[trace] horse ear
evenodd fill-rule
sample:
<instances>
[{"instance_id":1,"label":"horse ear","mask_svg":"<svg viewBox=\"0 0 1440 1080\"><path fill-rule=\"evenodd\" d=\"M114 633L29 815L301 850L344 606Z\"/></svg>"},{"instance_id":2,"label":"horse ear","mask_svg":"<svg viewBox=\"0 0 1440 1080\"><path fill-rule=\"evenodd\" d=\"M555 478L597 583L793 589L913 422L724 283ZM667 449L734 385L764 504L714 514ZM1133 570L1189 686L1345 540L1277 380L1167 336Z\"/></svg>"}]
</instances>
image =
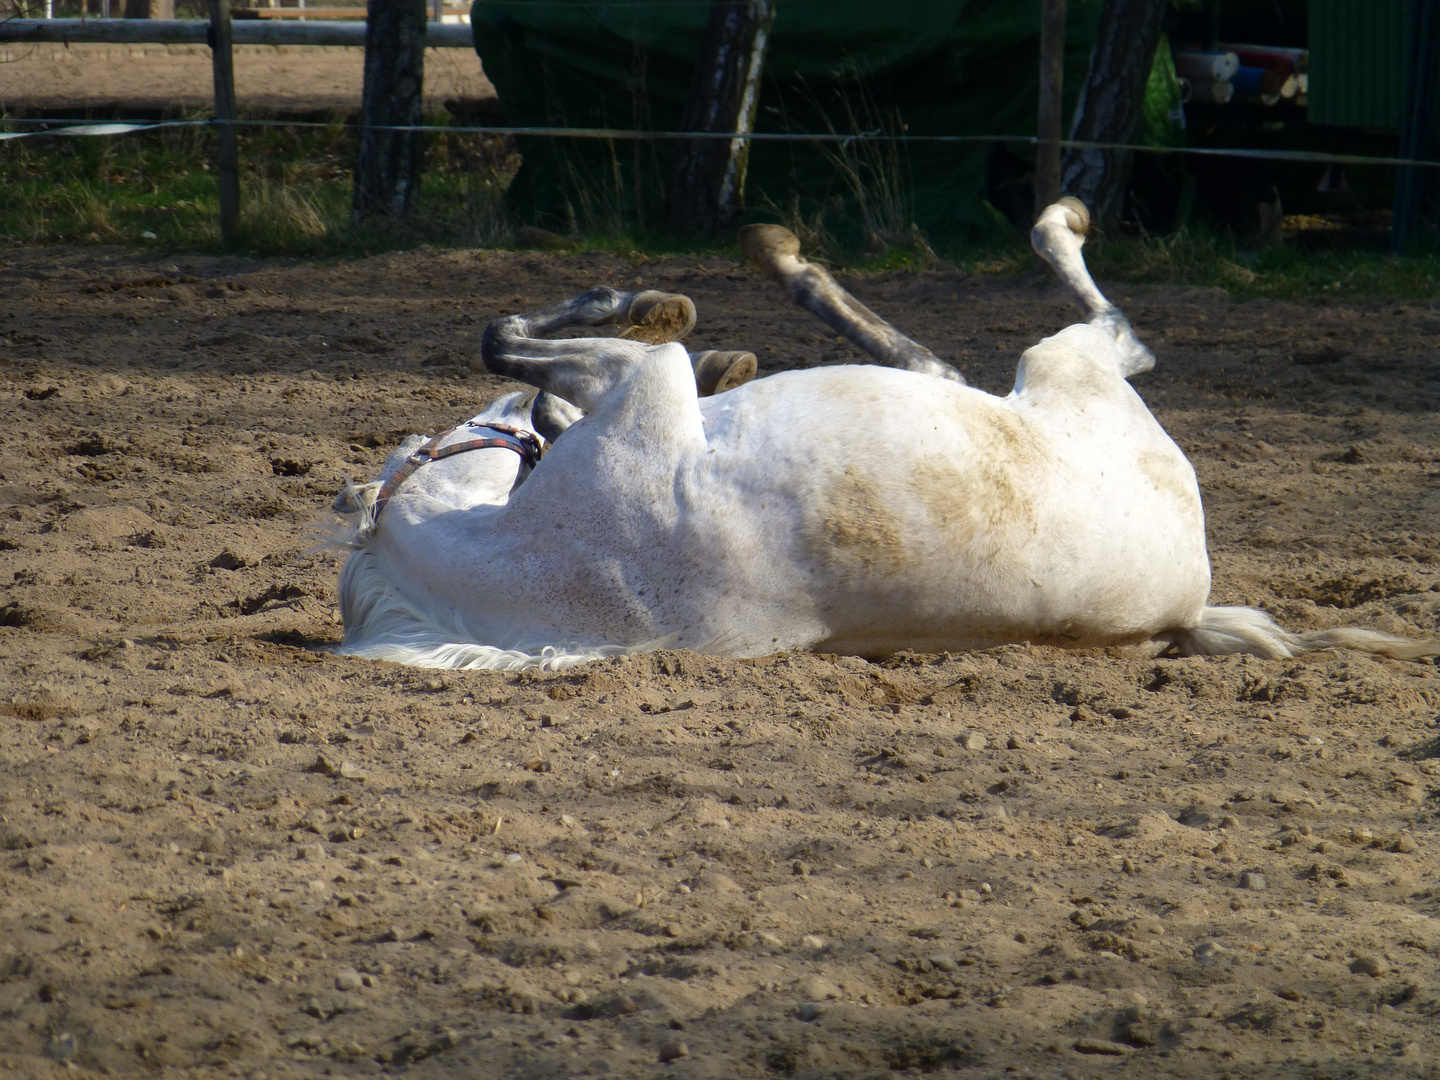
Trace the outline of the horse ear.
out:
<instances>
[{"instance_id":1,"label":"horse ear","mask_svg":"<svg viewBox=\"0 0 1440 1080\"><path fill-rule=\"evenodd\" d=\"M583 415L580 409L560 398L542 390L535 398L531 410L531 427L549 443L553 443L577 420Z\"/></svg>"},{"instance_id":2,"label":"horse ear","mask_svg":"<svg viewBox=\"0 0 1440 1080\"><path fill-rule=\"evenodd\" d=\"M380 482L376 481L363 484L355 484L347 480L344 488L336 497L332 505L336 512L348 515L368 512L374 505L382 486Z\"/></svg>"}]
</instances>

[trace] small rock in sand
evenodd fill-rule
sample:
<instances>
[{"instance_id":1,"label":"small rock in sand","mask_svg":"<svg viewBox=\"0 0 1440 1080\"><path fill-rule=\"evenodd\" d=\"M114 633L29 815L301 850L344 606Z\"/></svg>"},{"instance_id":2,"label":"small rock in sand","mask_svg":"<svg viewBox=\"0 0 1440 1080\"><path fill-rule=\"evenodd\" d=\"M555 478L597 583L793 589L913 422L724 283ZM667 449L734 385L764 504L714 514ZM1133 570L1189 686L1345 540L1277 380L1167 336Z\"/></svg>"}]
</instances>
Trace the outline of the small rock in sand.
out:
<instances>
[{"instance_id":1,"label":"small rock in sand","mask_svg":"<svg viewBox=\"0 0 1440 1080\"><path fill-rule=\"evenodd\" d=\"M842 995L838 986L831 981L821 976L816 975L805 979L801 984L800 988L803 995L808 999L819 1001L830 999L839 999Z\"/></svg>"},{"instance_id":2,"label":"small rock in sand","mask_svg":"<svg viewBox=\"0 0 1440 1080\"><path fill-rule=\"evenodd\" d=\"M981 751L987 747L988 741L983 733L976 731L971 731L960 736L957 740L962 747L971 751Z\"/></svg>"},{"instance_id":3,"label":"small rock in sand","mask_svg":"<svg viewBox=\"0 0 1440 1080\"><path fill-rule=\"evenodd\" d=\"M1217 960L1229 951L1216 941L1206 941L1194 949L1194 956L1201 961L1213 961Z\"/></svg>"},{"instance_id":4,"label":"small rock in sand","mask_svg":"<svg viewBox=\"0 0 1440 1080\"><path fill-rule=\"evenodd\" d=\"M682 1041L671 1040L662 1044L659 1053L659 1061L663 1063L672 1061L689 1055L689 1049L686 1043Z\"/></svg>"},{"instance_id":5,"label":"small rock in sand","mask_svg":"<svg viewBox=\"0 0 1440 1080\"><path fill-rule=\"evenodd\" d=\"M334 981L336 989L343 991L351 991L359 989L363 984L362 976L352 969L342 969L336 975Z\"/></svg>"},{"instance_id":6,"label":"small rock in sand","mask_svg":"<svg viewBox=\"0 0 1440 1080\"><path fill-rule=\"evenodd\" d=\"M1123 1044L1094 1038L1079 1038L1074 1044L1074 1049L1080 1053L1096 1055L1117 1056L1124 1056L1130 1052L1130 1048Z\"/></svg>"},{"instance_id":7,"label":"small rock in sand","mask_svg":"<svg viewBox=\"0 0 1440 1080\"><path fill-rule=\"evenodd\" d=\"M68 1064L75 1058L78 1052L78 1039L72 1034L67 1032L54 1035L48 1042L46 1046L46 1053L56 1061Z\"/></svg>"},{"instance_id":8,"label":"small rock in sand","mask_svg":"<svg viewBox=\"0 0 1440 1080\"><path fill-rule=\"evenodd\" d=\"M1356 956L1349 966L1349 970L1353 973L1376 978L1382 977L1390 971L1389 966L1382 958L1366 955Z\"/></svg>"}]
</instances>

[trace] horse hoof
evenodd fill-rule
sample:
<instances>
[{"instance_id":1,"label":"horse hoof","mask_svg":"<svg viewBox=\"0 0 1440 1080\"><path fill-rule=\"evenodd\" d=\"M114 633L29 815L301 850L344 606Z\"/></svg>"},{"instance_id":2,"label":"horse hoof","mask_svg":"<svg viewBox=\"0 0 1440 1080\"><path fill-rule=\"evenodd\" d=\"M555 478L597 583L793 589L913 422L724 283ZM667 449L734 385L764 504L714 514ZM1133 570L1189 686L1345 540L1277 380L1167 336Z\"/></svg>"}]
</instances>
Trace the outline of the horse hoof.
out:
<instances>
[{"instance_id":1,"label":"horse hoof","mask_svg":"<svg viewBox=\"0 0 1440 1080\"><path fill-rule=\"evenodd\" d=\"M756 356L749 352L707 350L694 355L692 361L699 396L710 396L728 391L752 380L756 376L758 364Z\"/></svg>"},{"instance_id":2,"label":"horse hoof","mask_svg":"<svg viewBox=\"0 0 1440 1080\"><path fill-rule=\"evenodd\" d=\"M779 264L782 260L799 257L800 245L798 238L789 230L782 226L770 224L755 224L746 226L740 230L739 239L742 248L746 255L763 273L777 280L784 280L779 270Z\"/></svg>"},{"instance_id":3,"label":"horse hoof","mask_svg":"<svg viewBox=\"0 0 1440 1080\"><path fill-rule=\"evenodd\" d=\"M695 306L688 297L651 290L637 294L629 306L627 317L632 325L620 334L622 338L655 345L679 341L688 336L696 324L697 318Z\"/></svg>"},{"instance_id":4,"label":"horse hoof","mask_svg":"<svg viewBox=\"0 0 1440 1080\"><path fill-rule=\"evenodd\" d=\"M1061 206L1067 211L1066 218L1067 224L1072 232L1083 237L1089 232L1091 221L1088 210L1082 201L1072 196L1065 196L1058 200L1055 205Z\"/></svg>"}]
</instances>

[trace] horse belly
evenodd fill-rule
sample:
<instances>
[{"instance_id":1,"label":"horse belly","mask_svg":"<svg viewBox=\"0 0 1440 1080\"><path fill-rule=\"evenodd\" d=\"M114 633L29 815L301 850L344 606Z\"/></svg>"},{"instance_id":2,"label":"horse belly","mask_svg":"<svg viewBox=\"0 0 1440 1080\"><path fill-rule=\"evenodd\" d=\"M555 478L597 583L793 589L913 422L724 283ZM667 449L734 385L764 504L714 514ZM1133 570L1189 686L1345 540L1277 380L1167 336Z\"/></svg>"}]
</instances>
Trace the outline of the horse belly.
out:
<instances>
[{"instance_id":1,"label":"horse belly","mask_svg":"<svg viewBox=\"0 0 1440 1080\"><path fill-rule=\"evenodd\" d=\"M1117 644L1144 640L1197 614L1208 594L1209 570L1199 496L1189 464L1149 415L1114 417L1114 426L1059 435L1027 425L993 399L937 394L923 402L907 401L905 418L875 417L887 438L838 444L823 425L790 424L784 444L737 456L735 468L715 473L768 489L766 498L727 507L717 528L751 532L757 539L751 562L790 563L799 568L820 635L809 647L875 656L900 649L957 650L1022 640L1069 645ZM745 461L764 461L764 476L746 474ZM824 447L824 452L802 455L794 447ZM764 512L766 500L781 512Z\"/></svg>"}]
</instances>

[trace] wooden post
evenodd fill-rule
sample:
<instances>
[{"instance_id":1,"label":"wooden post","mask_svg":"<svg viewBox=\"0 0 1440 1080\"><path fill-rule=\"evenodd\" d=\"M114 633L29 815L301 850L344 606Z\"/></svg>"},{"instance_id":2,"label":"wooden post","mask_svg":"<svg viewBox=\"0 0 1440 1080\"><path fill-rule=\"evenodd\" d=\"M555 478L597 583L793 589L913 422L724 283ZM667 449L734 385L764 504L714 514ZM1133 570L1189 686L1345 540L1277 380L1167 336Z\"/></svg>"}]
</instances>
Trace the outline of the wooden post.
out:
<instances>
[{"instance_id":1,"label":"wooden post","mask_svg":"<svg viewBox=\"0 0 1440 1080\"><path fill-rule=\"evenodd\" d=\"M712 0L710 18L692 86L680 122L683 131L716 132L744 136L753 131L765 51L774 14L774 0ZM670 226L683 231L710 233L731 230L741 213L750 140L738 138L681 141L676 147L667 211Z\"/></svg>"},{"instance_id":2,"label":"wooden post","mask_svg":"<svg viewBox=\"0 0 1440 1080\"><path fill-rule=\"evenodd\" d=\"M419 126L422 120L423 69L426 38L427 0L370 0L366 30L360 137L353 185L352 220L357 222L370 215L407 216L415 210L421 176L423 145L421 132L374 130L379 127Z\"/></svg>"},{"instance_id":3,"label":"wooden post","mask_svg":"<svg viewBox=\"0 0 1440 1080\"><path fill-rule=\"evenodd\" d=\"M1061 196L1061 146L1066 0L1043 0L1040 45L1040 69L1035 178L1035 218Z\"/></svg>"},{"instance_id":4,"label":"wooden post","mask_svg":"<svg viewBox=\"0 0 1440 1080\"><path fill-rule=\"evenodd\" d=\"M231 245L238 239L240 211L238 136L235 124L236 112L232 42L231 0L210 0L214 94L217 125L217 175L220 209L220 230L222 244Z\"/></svg>"}]
</instances>

